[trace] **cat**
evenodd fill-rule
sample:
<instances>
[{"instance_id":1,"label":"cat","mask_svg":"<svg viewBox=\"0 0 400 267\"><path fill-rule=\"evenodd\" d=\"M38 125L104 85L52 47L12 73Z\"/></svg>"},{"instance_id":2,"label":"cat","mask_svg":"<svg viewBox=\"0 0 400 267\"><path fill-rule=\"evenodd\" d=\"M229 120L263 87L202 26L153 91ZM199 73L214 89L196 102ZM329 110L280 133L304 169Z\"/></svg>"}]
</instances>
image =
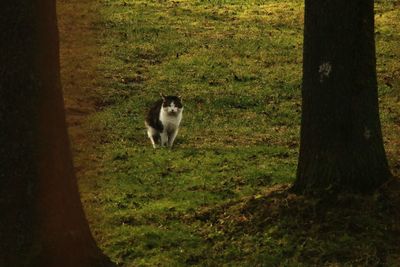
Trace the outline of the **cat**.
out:
<instances>
[{"instance_id":1,"label":"cat","mask_svg":"<svg viewBox=\"0 0 400 267\"><path fill-rule=\"evenodd\" d=\"M156 148L158 143L161 146L167 146L172 149L173 144L178 132L180 123L182 119L182 115L183 109L182 100L180 96L166 96L161 93L161 99L155 102L148 112L145 122L146 127L148 136L152 144L153 148Z\"/></svg>"}]
</instances>

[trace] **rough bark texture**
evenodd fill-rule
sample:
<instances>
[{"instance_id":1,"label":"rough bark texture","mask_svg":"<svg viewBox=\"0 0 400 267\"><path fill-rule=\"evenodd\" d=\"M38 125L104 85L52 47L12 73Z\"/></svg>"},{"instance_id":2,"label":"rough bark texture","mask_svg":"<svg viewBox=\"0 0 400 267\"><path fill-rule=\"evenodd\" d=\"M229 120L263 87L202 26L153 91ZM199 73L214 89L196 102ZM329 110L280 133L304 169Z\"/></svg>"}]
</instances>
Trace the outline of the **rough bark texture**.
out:
<instances>
[{"instance_id":1,"label":"rough bark texture","mask_svg":"<svg viewBox=\"0 0 400 267\"><path fill-rule=\"evenodd\" d=\"M374 30L374 0L305 0L305 17L303 71L301 138L297 177L293 189L297 192L312 192L318 190L331 188L348 191L363 192L372 191L391 177L383 145L379 115L377 87Z\"/></svg>"},{"instance_id":2,"label":"rough bark texture","mask_svg":"<svg viewBox=\"0 0 400 267\"><path fill-rule=\"evenodd\" d=\"M71 267L112 266L108 258L103 255L94 242L84 215L73 170L66 127L59 73L58 36L56 24L55 0L36 1L32 0L2 0L0 6L0 165L0 266L9 267L29 266L52 267Z\"/></svg>"}]
</instances>

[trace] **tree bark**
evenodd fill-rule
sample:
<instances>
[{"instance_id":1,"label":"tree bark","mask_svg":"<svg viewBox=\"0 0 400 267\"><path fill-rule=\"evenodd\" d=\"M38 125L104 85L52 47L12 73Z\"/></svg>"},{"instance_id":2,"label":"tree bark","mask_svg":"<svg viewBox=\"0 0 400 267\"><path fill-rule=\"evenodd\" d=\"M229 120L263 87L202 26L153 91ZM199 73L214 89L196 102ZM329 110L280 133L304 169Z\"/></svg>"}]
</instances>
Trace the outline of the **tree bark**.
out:
<instances>
[{"instance_id":1,"label":"tree bark","mask_svg":"<svg viewBox=\"0 0 400 267\"><path fill-rule=\"evenodd\" d=\"M303 67L301 138L297 177L293 187L294 192L307 193L328 189L357 192L371 192L391 177L383 145L378 105L374 29L374 0L305 0L305 15Z\"/></svg>"},{"instance_id":2,"label":"tree bark","mask_svg":"<svg viewBox=\"0 0 400 267\"><path fill-rule=\"evenodd\" d=\"M72 164L66 127L59 73L59 60L58 33L56 23L55 0L34 1L30 0L2 0L0 6L0 182L0 266L9 267L29 266L46 267L70 267L113 266L109 260L98 248L91 234L82 208Z\"/></svg>"}]
</instances>

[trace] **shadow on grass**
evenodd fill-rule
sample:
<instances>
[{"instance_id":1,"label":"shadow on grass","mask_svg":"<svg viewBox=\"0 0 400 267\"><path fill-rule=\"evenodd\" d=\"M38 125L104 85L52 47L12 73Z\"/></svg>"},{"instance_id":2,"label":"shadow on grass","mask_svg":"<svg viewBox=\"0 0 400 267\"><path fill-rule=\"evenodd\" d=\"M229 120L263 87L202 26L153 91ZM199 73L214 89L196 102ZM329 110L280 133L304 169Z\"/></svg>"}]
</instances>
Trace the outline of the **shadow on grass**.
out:
<instances>
[{"instance_id":1,"label":"shadow on grass","mask_svg":"<svg viewBox=\"0 0 400 267\"><path fill-rule=\"evenodd\" d=\"M214 264L230 262L238 265L245 263L255 266L396 266L400 261L400 253L398 249L400 242L400 181L396 179L386 184L372 196L355 195L345 194L337 196L326 196L322 198L313 198L290 194L289 185L278 185L270 189L262 195L203 210L186 218L189 223L200 223L199 230L203 236L209 243L209 250L204 258L193 259L192 265L200 262Z\"/></svg>"}]
</instances>

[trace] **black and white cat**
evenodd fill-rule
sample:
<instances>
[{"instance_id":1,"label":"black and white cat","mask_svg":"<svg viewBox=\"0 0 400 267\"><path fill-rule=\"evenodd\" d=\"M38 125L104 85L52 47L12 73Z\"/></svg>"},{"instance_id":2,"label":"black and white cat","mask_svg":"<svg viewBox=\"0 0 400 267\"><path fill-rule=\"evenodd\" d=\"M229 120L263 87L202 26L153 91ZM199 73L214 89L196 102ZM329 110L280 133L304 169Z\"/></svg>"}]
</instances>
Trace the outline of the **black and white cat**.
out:
<instances>
[{"instance_id":1,"label":"black and white cat","mask_svg":"<svg viewBox=\"0 0 400 267\"><path fill-rule=\"evenodd\" d=\"M161 99L154 103L150 109L147 115L145 122L147 129L147 133L149 137L154 148L159 144L162 146L167 146L171 148L177 135L182 117L183 108L181 96L166 96L161 93Z\"/></svg>"}]
</instances>

